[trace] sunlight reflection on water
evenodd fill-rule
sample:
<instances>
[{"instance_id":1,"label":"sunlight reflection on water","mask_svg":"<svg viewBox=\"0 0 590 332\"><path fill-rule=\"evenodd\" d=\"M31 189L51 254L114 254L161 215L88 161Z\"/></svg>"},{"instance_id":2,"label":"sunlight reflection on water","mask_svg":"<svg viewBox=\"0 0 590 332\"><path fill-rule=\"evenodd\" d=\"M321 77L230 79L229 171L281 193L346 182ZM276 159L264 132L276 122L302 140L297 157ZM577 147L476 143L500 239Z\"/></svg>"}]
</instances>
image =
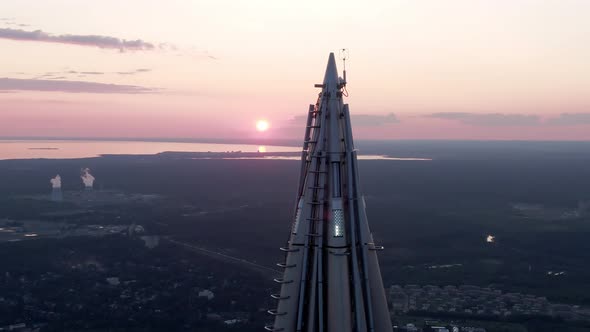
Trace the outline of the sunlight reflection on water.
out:
<instances>
[{"instance_id":1,"label":"sunlight reflection on water","mask_svg":"<svg viewBox=\"0 0 590 332\"><path fill-rule=\"evenodd\" d=\"M57 159L88 158L108 154L120 154L124 155L143 154L148 155L171 151L178 152L226 152L230 151L257 152L262 147L258 145L238 144L190 143L164 142L122 141L90 141L46 140L0 140L0 159L34 159L38 158ZM301 150L297 147L275 146L268 145L263 147L266 152L296 152Z\"/></svg>"}]
</instances>

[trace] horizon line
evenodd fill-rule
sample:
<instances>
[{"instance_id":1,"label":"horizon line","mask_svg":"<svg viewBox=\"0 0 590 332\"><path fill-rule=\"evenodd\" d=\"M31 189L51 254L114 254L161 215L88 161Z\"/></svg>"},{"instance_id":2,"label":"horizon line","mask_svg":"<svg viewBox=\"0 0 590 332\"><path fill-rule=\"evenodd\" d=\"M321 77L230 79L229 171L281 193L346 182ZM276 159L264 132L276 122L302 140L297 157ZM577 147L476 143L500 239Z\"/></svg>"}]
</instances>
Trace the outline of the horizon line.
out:
<instances>
[{"instance_id":1,"label":"horizon line","mask_svg":"<svg viewBox=\"0 0 590 332\"><path fill-rule=\"evenodd\" d=\"M177 137L173 138L167 137L85 137L59 136L0 136L0 141L16 140L39 141L43 140L52 141L88 141L141 142L191 143L230 144L266 145L291 146L301 146L301 140L297 139L282 138L272 139L268 138L260 139L246 138L248 139L230 138L195 138ZM511 142L550 143L554 142L565 143L590 143L590 140L537 140L515 139L426 139L356 139L355 142Z\"/></svg>"}]
</instances>

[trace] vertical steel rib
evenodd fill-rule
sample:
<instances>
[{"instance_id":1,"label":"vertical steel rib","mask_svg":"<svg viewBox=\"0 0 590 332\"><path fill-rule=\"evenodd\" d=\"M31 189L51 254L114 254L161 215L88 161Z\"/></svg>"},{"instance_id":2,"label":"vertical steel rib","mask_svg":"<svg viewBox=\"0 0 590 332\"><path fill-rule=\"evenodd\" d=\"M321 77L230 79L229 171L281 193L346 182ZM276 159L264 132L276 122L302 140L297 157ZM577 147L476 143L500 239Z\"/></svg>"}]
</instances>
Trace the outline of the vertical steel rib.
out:
<instances>
[{"instance_id":1,"label":"vertical steel rib","mask_svg":"<svg viewBox=\"0 0 590 332\"><path fill-rule=\"evenodd\" d=\"M358 247L360 243L357 237L357 227L354 225L349 225L350 231L351 255L353 268L352 281L354 289L355 315L357 331L363 331L365 326L363 323L367 321L363 309L365 298L363 294L360 274L358 268L359 264L358 257ZM348 210L350 220L354 220L354 209L353 208L357 199L354 188L354 174L352 166L353 164L353 157L354 145L352 137L352 129L350 126L350 117L348 108L348 104L344 106L343 114L346 120L345 123L346 145L345 149L346 153L347 183L347 188L349 209Z\"/></svg>"}]
</instances>

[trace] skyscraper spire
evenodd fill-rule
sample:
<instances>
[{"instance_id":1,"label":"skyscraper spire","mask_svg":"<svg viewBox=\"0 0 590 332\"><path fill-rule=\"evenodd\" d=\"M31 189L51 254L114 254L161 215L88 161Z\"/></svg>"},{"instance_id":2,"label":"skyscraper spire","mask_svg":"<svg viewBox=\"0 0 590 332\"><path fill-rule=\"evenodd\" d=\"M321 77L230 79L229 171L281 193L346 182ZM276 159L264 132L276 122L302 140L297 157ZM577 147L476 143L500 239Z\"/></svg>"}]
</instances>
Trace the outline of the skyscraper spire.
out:
<instances>
[{"instance_id":1,"label":"skyscraper spire","mask_svg":"<svg viewBox=\"0 0 590 332\"><path fill-rule=\"evenodd\" d=\"M366 216L364 199L360 193L356 152L354 148L348 103L344 105L342 91L346 84L338 75L334 54L330 53L323 83L315 86L322 89L316 104L309 107L303 146L297 204L288 246L280 249L285 252L286 262L277 264L284 269L283 277L274 281L282 285L280 293L271 296L278 301L277 309L268 311L275 316L274 324L265 328L270 331L297 332L392 332L392 327L376 253L380 248L373 243Z\"/></svg>"}]
</instances>

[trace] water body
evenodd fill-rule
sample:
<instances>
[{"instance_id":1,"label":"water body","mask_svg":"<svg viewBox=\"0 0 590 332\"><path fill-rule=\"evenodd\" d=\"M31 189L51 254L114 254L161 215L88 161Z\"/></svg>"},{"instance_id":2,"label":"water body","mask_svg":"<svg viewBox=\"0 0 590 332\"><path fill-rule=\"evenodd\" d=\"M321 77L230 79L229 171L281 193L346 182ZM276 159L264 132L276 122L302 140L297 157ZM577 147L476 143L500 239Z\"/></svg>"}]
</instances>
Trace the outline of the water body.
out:
<instances>
[{"instance_id":1,"label":"water body","mask_svg":"<svg viewBox=\"0 0 590 332\"><path fill-rule=\"evenodd\" d=\"M130 155L155 154L169 151L180 152L224 152L231 151L254 152L264 149L266 153L283 152L295 152L300 151L300 147L278 146L265 146L242 144L189 143L164 142L120 141L89 141L67 140L0 140L0 160L13 159L36 159L40 158L51 159L61 159L88 158L108 154Z\"/></svg>"},{"instance_id":2,"label":"water body","mask_svg":"<svg viewBox=\"0 0 590 332\"><path fill-rule=\"evenodd\" d=\"M409 158L391 157L383 155L358 155L357 158L359 160L384 160L407 161L431 161L431 158ZM245 160L252 159L261 160L259 159L266 160L289 160L300 161L302 157L298 156L265 156L261 157L237 157L231 158L233 157L223 158L224 159L236 159ZM195 159L206 159L204 158L192 158Z\"/></svg>"},{"instance_id":3,"label":"water body","mask_svg":"<svg viewBox=\"0 0 590 332\"><path fill-rule=\"evenodd\" d=\"M165 152L211 152L216 153L240 151L246 153L264 152L265 156L231 157L222 159L254 159L277 160L300 160L300 156L272 156L272 153L297 153L301 152L301 147L245 144L196 143L180 142L111 141L87 140L0 140L0 160L17 159L69 159L97 157L103 155L152 155ZM395 160L399 161L408 160L432 160L428 158L401 158L375 154L360 154L357 159L366 160ZM206 157L194 159L210 159Z\"/></svg>"}]
</instances>

